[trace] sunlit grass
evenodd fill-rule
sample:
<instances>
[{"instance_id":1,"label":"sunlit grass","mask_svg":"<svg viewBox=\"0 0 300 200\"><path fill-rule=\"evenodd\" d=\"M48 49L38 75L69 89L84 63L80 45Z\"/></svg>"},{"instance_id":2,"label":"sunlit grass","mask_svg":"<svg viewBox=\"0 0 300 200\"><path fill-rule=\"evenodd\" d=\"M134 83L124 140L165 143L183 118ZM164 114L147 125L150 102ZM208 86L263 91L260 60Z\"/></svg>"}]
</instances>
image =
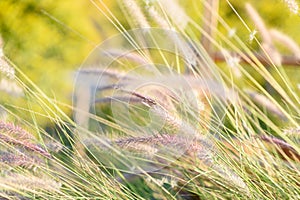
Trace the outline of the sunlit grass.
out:
<instances>
[{"instance_id":1,"label":"sunlit grass","mask_svg":"<svg viewBox=\"0 0 300 200\"><path fill-rule=\"evenodd\" d=\"M210 26L206 27L193 20L175 1L167 0L168 3L150 2L146 7L144 2L129 0L121 5L125 16L132 28L143 28L145 29L127 30L114 13L103 1L90 1L103 14L120 33L113 41L122 38L119 49L103 49L101 45L95 50L97 57L92 53L77 73L73 94L74 105L68 105L46 95L21 69L5 56L5 60L16 70L18 77L13 79L21 86L28 103L28 108L22 108L8 103L7 108L19 109L14 113L8 112L22 128L16 128L4 123L0 128L1 151L0 156L1 167L0 196L4 198L71 199L293 199L300 198L299 177L299 160L300 156L299 139L299 91L295 91L294 80L286 74L284 63L277 63L270 54L273 50L265 49L265 43L254 32L229 1L227 3L248 32L251 42L257 44L259 52L253 50L248 42L234 34L230 37L219 30L230 32L232 28L218 14L202 17ZM34 120L37 115L56 125L55 134L49 134ZM19 133L23 133L23 128L32 131L35 139L22 138ZM35 112L30 109L31 101L38 103L44 113ZM18 112L26 113L31 116L33 122L25 121L18 117ZM215 8L207 1L203 1L203 7L213 12ZM71 108L75 114L71 117L63 112L61 108ZM214 56L216 52L223 54L223 63L217 62ZM57 150L51 148L56 142L62 146ZM234 56L239 59L234 62L229 62ZM8 137L6 132L18 134ZM239 71L239 76L233 72L234 68ZM202 39L195 40L197 35L201 35ZM253 73L257 73L262 78L258 79ZM159 27L151 30L149 26ZM262 60L257 54L264 56ZM165 33L168 37L161 37Z\"/></svg>"}]
</instances>

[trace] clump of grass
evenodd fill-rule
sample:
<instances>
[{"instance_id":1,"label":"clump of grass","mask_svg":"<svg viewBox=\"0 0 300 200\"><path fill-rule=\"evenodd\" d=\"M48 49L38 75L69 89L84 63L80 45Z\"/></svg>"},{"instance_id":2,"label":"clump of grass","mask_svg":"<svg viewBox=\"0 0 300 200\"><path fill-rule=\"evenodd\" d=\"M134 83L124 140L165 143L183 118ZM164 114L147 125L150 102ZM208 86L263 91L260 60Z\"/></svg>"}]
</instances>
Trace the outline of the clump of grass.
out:
<instances>
[{"instance_id":1,"label":"clump of grass","mask_svg":"<svg viewBox=\"0 0 300 200\"><path fill-rule=\"evenodd\" d=\"M47 116L61 128L65 127L57 136L65 145L52 155L37 142L33 136L22 128L7 122L0 122L0 142L11 151L0 152L0 162L5 165L13 166L13 170L5 173L0 178L0 187L4 197L31 197L61 199L152 199L156 198L175 199L201 198L208 199L296 199L300 196L299 179L299 145L291 139L290 135L299 133L299 128L284 130L288 127L299 127L299 96L292 88L284 70L285 59L273 44L277 33L268 29L259 14L250 4L246 4L246 8L261 37L260 41L228 0L227 3L249 31L252 41L263 47L264 56L254 52L234 33L231 38L226 36L216 28L217 24L227 31L233 30L216 12L217 1L205 1L202 6L213 14L206 14L203 20L213 27L202 27L190 18L176 1L147 2L149 7L142 8L143 2L129 1L122 3L129 14L128 21L146 30L136 37L130 35L112 13L106 15L125 38L124 46L128 43L134 47L135 52L123 53L123 48L105 51L103 61L108 57L116 58L113 64L124 67L123 71L115 69L104 69L93 63L94 68L85 68L78 71L78 75L85 86L76 91L76 102L81 105L74 108L76 124L57 108L57 102L49 98L16 67L21 77L28 81L28 93L36 98L47 112ZM142 37L150 32L151 22L169 30L176 30L185 37L171 35L163 40L155 41L157 52L141 48L150 41ZM159 78L149 76L150 70L126 75L126 69L131 70L132 66L127 66L126 59L138 66L162 62L170 72L177 71L176 75L159 73ZM111 115L110 110L102 113L89 113L95 102L103 107L94 110L109 107L102 102L110 102L114 109L120 105L131 106L128 113L123 114L117 109L118 115ZM135 126L129 116L135 114L137 122L146 122L145 111L156 117L160 129L144 126ZM167 85L176 84L175 90L168 91L160 87L136 87L157 80ZM167 55L161 47L167 39L174 44L174 55ZM36 172L21 168L31 163L40 165ZM231 74L232 58L236 58L234 66L239 75L235 77ZM100 6L93 2L102 12L110 11L102 1ZM284 38L294 53L298 51L295 44ZM179 81L178 76L186 79L189 87L182 87L184 81ZM289 7L294 7L292 12L298 12L298 7L287 1ZM263 81L252 76L253 70L261 76ZM227 65L218 64L216 56L221 54L218 61L227 62ZM192 90L194 95L187 96L187 89ZM269 72L273 69L279 79ZM99 80L99 76L107 78L106 81ZM135 164L136 169L130 169L135 160ZM151 163L154 170L147 170ZM153 69L161 73L159 67ZM187 105L195 101L197 105ZM266 87L272 85L273 91ZM47 161L40 164L39 159ZM157 38L150 34L153 41ZM89 96L93 90L94 97ZM267 58L267 62L260 62ZM77 149L80 144L83 148Z\"/></svg>"},{"instance_id":2,"label":"clump of grass","mask_svg":"<svg viewBox=\"0 0 300 200\"><path fill-rule=\"evenodd\" d=\"M178 19L169 10L173 4L168 7L166 2L148 2L143 19L150 15L149 22L153 22L162 28L176 30L189 37L192 31L198 30L209 44L206 48L198 41L192 41L191 48L186 48L186 42L179 37L169 37L176 45L186 61L188 70L182 70L188 73L180 76L186 77L192 83L198 84L195 90L199 89L212 112L207 112L208 118L198 118L208 129L213 139L203 139L205 131L201 132L186 115L181 115L174 107L165 106L165 97L158 93L153 92L151 97L147 96L146 90L137 92L129 90L127 86L138 79L135 77L118 75L118 71L110 74L110 70L100 70L96 73L104 74L117 80L123 80L118 85L114 82L107 85L102 85L96 91L100 93L106 90L118 90L118 96L97 97L96 102L116 102L135 105L141 103L157 115L166 125L161 134L152 129L128 130L121 125L126 124L126 116L117 123L113 115L110 122L92 115L93 119L107 125L115 131L108 129L103 131L114 139L102 141L103 133L98 136L90 133L95 139L85 139L86 149L97 162L102 166L101 158L97 157L97 151L92 150L93 146L98 147L100 151L128 150L146 155L144 159L153 160L159 153L161 147L174 146L180 149L183 145L186 150L184 158L190 157L193 162L186 160L181 157L171 165L174 170L168 169L163 170L169 176L173 176L184 183L181 190L187 189L191 195L209 198L234 198L241 199L269 198L276 196L281 198L294 197L299 193L296 182L298 170L297 158L299 147L282 133L282 123L289 123L297 125L297 117L291 115L279 101L270 94L270 90L256 80L244 67L245 62L254 68L282 97L288 105L298 110L297 96L293 97L282 88L286 87L293 93L288 81L284 79L284 73L276 67L286 64L285 57L278 51L273 43L272 32L268 29L256 10L248 3L246 7L262 41L259 41L246 24L251 40L262 47L263 55L251 51L235 33L230 39L217 30L204 29L187 17L182 8L177 16L184 16L182 21L174 19ZM149 51L138 49L138 44L135 51L140 53L140 57L128 55L124 56L121 52L113 53L128 59L138 64L147 61L154 64L156 58ZM223 53L223 57L217 58L223 61L227 61L229 67L234 66L238 76L234 79L216 65L215 57L219 52ZM157 184L156 189L165 196L172 198L184 197L179 195L179 190L165 190L164 185L159 181L152 181L151 188L155 188L152 184ZM114 164L110 163L107 168L115 171L133 190L137 190L133 181L121 173L123 169ZM217 95L220 85L208 83L221 81L225 88L230 88L234 97L229 98L221 92ZM224 20L217 16L206 15L212 17L212 24L216 24L215 19L227 30L231 30ZM165 65L170 68L179 69L180 61L174 66L170 65L163 51L159 51ZM270 71L272 65L283 80L284 85L274 78ZM152 174L140 169L141 177L152 178ZM281 179L295 187L296 191L286 188ZM216 11L215 7L206 2L204 8ZM283 140L273 137L266 137L267 133L282 136ZM128 161L125 151L120 154L120 160ZM200 70L204 66L211 68L207 74L205 70ZM279 123L268 116L278 116ZM115 23L116 28L123 30L122 25ZM215 38L219 38L225 45L220 45ZM175 104L183 100L175 97ZM246 87L237 81L249 83ZM114 134L116 130L121 131L122 135ZM236 14L240 17L232 5L228 2ZM207 91L202 87L200 83L205 84ZM225 112L225 116L221 116L221 111ZM211 19L204 19L208 24ZM287 171L292 176L285 176ZM228 47L224 54L224 46ZM206 164L200 164L199 159ZM271 145L275 150L266 146ZM123 61L118 60L121 66ZM247 87L253 88L247 91ZM167 94L168 98L173 95ZM199 137L188 137L194 135ZM139 157L134 153L135 158ZM141 37L136 40L140 41Z\"/></svg>"}]
</instances>

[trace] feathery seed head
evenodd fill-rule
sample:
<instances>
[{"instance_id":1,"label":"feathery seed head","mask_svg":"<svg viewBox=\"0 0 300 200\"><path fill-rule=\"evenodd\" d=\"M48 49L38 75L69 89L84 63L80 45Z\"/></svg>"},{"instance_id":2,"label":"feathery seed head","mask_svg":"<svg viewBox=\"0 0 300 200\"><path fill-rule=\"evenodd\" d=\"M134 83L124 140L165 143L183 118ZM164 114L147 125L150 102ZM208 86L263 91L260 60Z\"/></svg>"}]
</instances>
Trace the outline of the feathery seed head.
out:
<instances>
[{"instance_id":1,"label":"feathery seed head","mask_svg":"<svg viewBox=\"0 0 300 200\"><path fill-rule=\"evenodd\" d=\"M299 7L298 3L294 0L284 0L285 3L289 9L293 14L298 14L299 8Z\"/></svg>"}]
</instances>

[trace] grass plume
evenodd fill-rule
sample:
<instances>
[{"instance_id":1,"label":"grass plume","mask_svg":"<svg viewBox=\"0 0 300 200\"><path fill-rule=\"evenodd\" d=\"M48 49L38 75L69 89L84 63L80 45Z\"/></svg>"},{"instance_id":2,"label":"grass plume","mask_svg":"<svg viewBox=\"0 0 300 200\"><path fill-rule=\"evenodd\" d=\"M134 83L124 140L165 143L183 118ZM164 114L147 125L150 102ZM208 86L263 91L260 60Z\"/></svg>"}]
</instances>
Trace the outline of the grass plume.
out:
<instances>
[{"instance_id":1,"label":"grass plume","mask_svg":"<svg viewBox=\"0 0 300 200\"><path fill-rule=\"evenodd\" d=\"M0 141L13 145L18 146L30 151L35 152L45 157L50 158L51 158L51 155L45 150L38 145L31 142L30 140L32 140L33 136L29 133L20 127L14 125L14 124L6 122L1 121L0 124Z\"/></svg>"}]
</instances>

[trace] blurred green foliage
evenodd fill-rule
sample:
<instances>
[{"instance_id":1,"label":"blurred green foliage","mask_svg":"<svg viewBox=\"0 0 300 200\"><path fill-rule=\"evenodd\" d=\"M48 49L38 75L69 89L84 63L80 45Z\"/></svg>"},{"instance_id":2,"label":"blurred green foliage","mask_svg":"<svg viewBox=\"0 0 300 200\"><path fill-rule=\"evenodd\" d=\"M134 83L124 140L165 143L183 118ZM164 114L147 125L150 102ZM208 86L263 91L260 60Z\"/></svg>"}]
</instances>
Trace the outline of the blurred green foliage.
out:
<instances>
[{"instance_id":1,"label":"blurred green foliage","mask_svg":"<svg viewBox=\"0 0 300 200\"><path fill-rule=\"evenodd\" d=\"M0 1L0 30L4 43L4 49L5 55L11 59L23 72L51 98L54 98L61 102L65 102L70 104L72 92L72 72L77 69L89 53L101 40L101 35L95 29L92 18L95 18L97 24L103 18L92 4L82 1L56 1L46 0L40 1L30 0L18 1L10 0ZM26 103L30 103L33 101L27 101L25 97L25 103L20 103L21 100L17 100L20 106L28 109ZM38 105L33 104L29 108L39 112L42 112ZM7 99L1 99L2 103L8 103ZM45 122L38 117L39 122Z\"/></svg>"}]
</instances>

